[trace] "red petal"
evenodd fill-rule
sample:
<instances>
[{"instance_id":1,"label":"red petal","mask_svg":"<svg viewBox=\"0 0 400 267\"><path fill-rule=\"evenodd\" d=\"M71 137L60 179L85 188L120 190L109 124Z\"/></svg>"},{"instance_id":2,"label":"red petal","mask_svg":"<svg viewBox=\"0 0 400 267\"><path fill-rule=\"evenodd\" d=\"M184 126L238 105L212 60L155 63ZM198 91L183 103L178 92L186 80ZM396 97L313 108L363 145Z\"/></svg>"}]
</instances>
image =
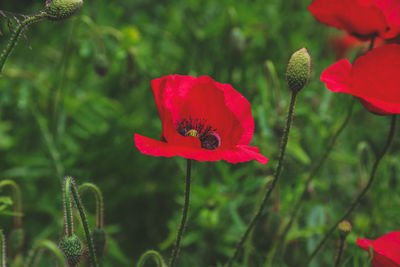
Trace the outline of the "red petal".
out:
<instances>
[{"instance_id":1,"label":"red petal","mask_svg":"<svg viewBox=\"0 0 400 267\"><path fill-rule=\"evenodd\" d=\"M328 89L334 92L341 92L353 95L362 99L363 105L372 112L384 115L389 114L400 113L400 92L397 80L400 75L400 45L395 44L391 44L376 48L369 52L364 56L359 57L355 62L353 68L346 59L341 60L328 67L321 75L321 81L325 82Z\"/></svg>"},{"instance_id":2,"label":"red petal","mask_svg":"<svg viewBox=\"0 0 400 267\"><path fill-rule=\"evenodd\" d=\"M251 106L247 100L229 85L218 83L208 76L204 76L196 78L188 76L174 75L170 75L152 81L152 86L160 116L163 121L163 134L167 134L165 129L171 128L171 126L164 126L164 122L172 124L185 118L202 119L206 119L206 124L214 128L221 138L223 147L230 147L239 144L249 144L254 130L254 122L251 113ZM172 121L168 121L165 114L168 110L171 113Z\"/></svg>"},{"instance_id":3,"label":"red petal","mask_svg":"<svg viewBox=\"0 0 400 267\"><path fill-rule=\"evenodd\" d=\"M349 85L350 87L350 75L352 67L350 63L347 59L342 59L329 67L323 71L320 77L321 81L325 83L328 89L334 92L343 92L348 93L350 90Z\"/></svg>"},{"instance_id":4,"label":"red petal","mask_svg":"<svg viewBox=\"0 0 400 267\"><path fill-rule=\"evenodd\" d=\"M213 161L226 160L227 162L236 163L249 161L253 159L263 164L267 164L268 159L259 153L258 148L243 146L239 146L232 149L222 149L218 148L214 150L208 150L200 148L196 148L192 145L183 144L182 146L173 145L136 134L134 137L135 145L139 151L145 154L155 156L165 156L163 157L181 156L185 158L201 161ZM185 139L189 137L181 137ZM197 138L192 137L192 140Z\"/></svg>"},{"instance_id":5,"label":"red petal","mask_svg":"<svg viewBox=\"0 0 400 267\"><path fill-rule=\"evenodd\" d=\"M387 25L385 17L381 9L373 4L372 1L350 0L314 0L308 8L310 12L314 15L317 20L323 23L337 28L346 30L350 34L354 34L364 36L369 36L376 33L384 34L388 25Z\"/></svg>"},{"instance_id":6,"label":"red petal","mask_svg":"<svg viewBox=\"0 0 400 267\"><path fill-rule=\"evenodd\" d=\"M374 252L374 257L372 262L375 267L400 267L400 231L396 231L387 234L375 240L361 239L357 239L357 243L360 247L369 252L371 246Z\"/></svg>"}]
</instances>

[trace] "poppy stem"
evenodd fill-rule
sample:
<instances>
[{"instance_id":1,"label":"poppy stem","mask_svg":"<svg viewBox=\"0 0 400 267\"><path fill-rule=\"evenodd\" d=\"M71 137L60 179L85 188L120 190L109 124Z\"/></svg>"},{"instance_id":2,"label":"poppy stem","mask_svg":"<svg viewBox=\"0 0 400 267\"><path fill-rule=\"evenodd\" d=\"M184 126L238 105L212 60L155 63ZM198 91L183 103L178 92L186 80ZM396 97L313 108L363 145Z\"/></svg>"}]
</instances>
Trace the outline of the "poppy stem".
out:
<instances>
[{"instance_id":1,"label":"poppy stem","mask_svg":"<svg viewBox=\"0 0 400 267\"><path fill-rule=\"evenodd\" d=\"M153 250L149 250L147 251L141 255L137 264L137 267L141 267L144 265L148 258L153 258L158 267L165 267L167 266L164 261L162 257L157 251Z\"/></svg>"},{"instance_id":2,"label":"poppy stem","mask_svg":"<svg viewBox=\"0 0 400 267\"><path fill-rule=\"evenodd\" d=\"M304 188L302 192L294 205L294 207L291 212L289 217L290 217L289 221L286 225L280 238L278 242L276 255L280 257L284 252L284 246L287 234L291 228L296 217L300 209L304 199L307 193L308 188L312 180L319 171L325 162L333 148L336 143L337 139L341 133L347 125L350 120L355 102L356 98L354 96L348 109L348 112L345 119L338 130L334 133L330 139L326 149L323 154L318 161L311 170L307 178L304 183Z\"/></svg>"},{"instance_id":3,"label":"poppy stem","mask_svg":"<svg viewBox=\"0 0 400 267\"><path fill-rule=\"evenodd\" d=\"M13 225L14 229L21 228L22 226L22 215L23 217L22 210L22 203L21 190L17 183L11 180L7 179L6 180L2 180L0 183L0 189L4 186L9 186L12 188L13 192L12 197L14 213L13 216Z\"/></svg>"},{"instance_id":4,"label":"poppy stem","mask_svg":"<svg viewBox=\"0 0 400 267\"><path fill-rule=\"evenodd\" d=\"M242 236L240 240L237 244L233 255L227 262L226 266L231 267L233 263L238 256L241 249L244 243L248 237L252 229L260 218L263 211L270 196L272 192L279 180L282 169L285 156L286 147L288 142L288 138L294 115L295 105L297 99L298 91L292 91L288 114L286 122L286 126L284 130L283 134L281 138L281 145L278 162L273 178L271 185L267 189L265 194L256 212L249 223L245 232Z\"/></svg>"},{"instance_id":5,"label":"poppy stem","mask_svg":"<svg viewBox=\"0 0 400 267\"><path fill-rule=\"evenodd\" d=\"M29 253L26 260L24 267L27 267L34 266L34 263L38 263L41 255L40 250L45 249L51 253L54 257L55 260L57 260L57 266L63 267L67 267L67 264L62 252L58 246L53 242L49 240L45 239L38 241L35 245L34 245L32 249Z\"/></svg>"},{"instance_id":6,"label":"poppy stem","mask_svg":"<svg viewBox=\"0 0 400 267\"><path fill-rule=\"evenodd\" d=\"M4 234L2 229L0 229L0 267L6 267L6 247Z\"/></svg>"},{"instance_id":7,"label":"poppy stem","mask_svg":"<svg viewBox=\"0 0 400 267\"><path fill-rule=\"evenodd\" d=\"M306 266L308 266L312 260L322 247L329 238L340 222L344 220L352 213L371 186L374 180L375 175L378 167L381 160L388 150L393 138L395 132L396 122L396 115L392 115L391 120L391 124L390 128L385 145L378 155L377 155L373 166L371 172L370 177L367 184L354 201L353 201L344 214L327 232L324 237L316 247L308 259Z\"/></svg>"},{"instance_id":8,"label":"poppy stem","mask_svg":"<svg viewBox=\"0 0 400 267\"><path fill-rule=\"evenodd\" d=\"M66 177L65 180L64 192L65 196L64 208L66 209L67 216L70 215L70 219L73 219L71 203L70 195L72 194L73 199L75 203L79 213L84 230L85 235L91 261L91 266L95 267L99 266L97 260L94 247L93 241L91 237L84 207L81 200L77 189L74 181L72 177ZM71 220L67 226L67 230L72 232L65 232L69 237L73 235L73 225Z\"/></svg>"},{"instance_id":9,"label":"poppy stem","mask_svg":"<svg viewBox=\"0 0 400 267\"><path fill-rule=\"evenodd\" d=\"M3 51L0 56L0 74L8 57L11 53L17 42L21 34L24 30L24 28L32 24L41 20L45 17L46 13L41 12L40 13L27 18L25 20L18 24L18 25L14 30L5 49Z\"/></svg>"},{"instance_id":10,"label":"poppy stem","mask_svg":"<svg viewBox=\"0 0 400 267\"><path fill-rule=\"evenodd\" d=\"M190 195L191 177L191 159L187 159L187 172L186 179L185 184L186 182L185 195L184 204L181 222L179 227L175 244L173 249L171 258L169 262L169 267L174 267L179 253L181 240L186 226L187 217L189 208Z\"/></svg>"},{"instance_id":11,"label":"poppy stem","mask_svg":"<svg viewBox=\"0 0 400 267\"><path fill-rule=\"evenodd\" d=\"M91 183L83 183L83 184L79 186L79 191L81 195L85 192L86 189L89 189L94 193L96 206L96 223L95 227L98 228L103 228L104 226L104 207L103 196L101 191L95 184Z\"/></svg>"},{"instance_id":12,"label":"poppy stem","mask_svg":"<svg viewBox=\"0 0 400 267\"><path fill-rule=\"evenodd\" d=\"M346 239L346 237L345 236L341 236L339 242L340 242L339 245L337 258L334 266L337 267L340 265L341 257L343 253L344 244Z\"/></svg>"}]
</instances>

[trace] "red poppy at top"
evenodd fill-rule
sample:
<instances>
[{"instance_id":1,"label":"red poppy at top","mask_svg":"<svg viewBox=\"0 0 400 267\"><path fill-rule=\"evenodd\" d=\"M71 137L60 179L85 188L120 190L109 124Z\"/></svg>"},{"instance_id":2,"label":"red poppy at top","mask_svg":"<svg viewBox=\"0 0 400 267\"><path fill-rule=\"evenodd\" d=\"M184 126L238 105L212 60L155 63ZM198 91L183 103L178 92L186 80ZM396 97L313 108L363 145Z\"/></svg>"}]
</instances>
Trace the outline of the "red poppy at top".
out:
<instances>
[{"instance_id":1,"label":"red poppy at top","mask_svg":"<svg viewBox=\"0 0 400 267\"><path fill-rule=\"evenodd\" d=\"M373 256L372 263L374 267L400 267L400 231L395 231L382 236L375 240L361 239L357 238L357 243L360 247L369 252L372 248Z\"/></svg>"},{"instance_id":2,"label":"red poppy at top","mask_svg":"<svg viewBox=\"0 0 400 267\"><path fill-rule=\"evenodd\" d=\"M251 112L251 104L229 84L221 84L206 76L196 77L176 75L170 75L152 80L151 85L154 93L155 101L162 124L162 133L159 141L136 134L134 138L136 147L144 154L169 157L176 156L202 161L214 161L223 160L233 163L255 160L263 164L267 163L268 159L259 153L259 148L248 146L252 138L254 130L254 122Z\"/></svg>"},{"instance_id":3,"label":"red poppy at top","mask_svg":"<svg viewBox=\"0 0 400 267\"><path fill-rule=\"evenodd\" d=\"M329 90L336 92L347 93L358 97L361 103L371 112L384 115L395 114L400 113L400 89L398 80L400 76L400 45L396 44L389 44L381 46L370 51L366 55L358 57L352 66L347 59L343 59L335 63L322 72L321 79L326 85Z\"/></svg>"},{"instance_id":4,"label":"red poppy at top","mask_svg":"<svg viewBox=\"0 0 400 267\"><path fill-rule=\"evenodd\" d=\"M341 29L345 30L349 33L361 38L368 38L374 35L378 35L385 39L394 38L400 33L400 0L314 0L308 8L315 18L322 23Z\"/></svg>"}]
</instances>

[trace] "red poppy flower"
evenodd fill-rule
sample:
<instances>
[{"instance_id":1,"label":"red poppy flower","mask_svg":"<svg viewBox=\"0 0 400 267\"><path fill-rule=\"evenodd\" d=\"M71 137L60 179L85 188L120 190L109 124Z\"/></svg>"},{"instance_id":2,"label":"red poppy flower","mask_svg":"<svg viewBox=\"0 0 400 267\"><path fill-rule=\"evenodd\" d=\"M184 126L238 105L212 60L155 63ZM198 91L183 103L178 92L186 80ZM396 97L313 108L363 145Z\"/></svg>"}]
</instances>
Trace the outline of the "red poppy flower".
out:
<instances>
[{"instance_id":1,"label":"red poppy flower","mask_svg":"<svg viewBox=\"0 0 400 267\"><path fill-rule=\"evenodd\" d=\"M400 113L400 93L398 79L400 76L400 45L396 44L388 44L374 49L370 51L365 55L360 57L355 61L353 67L347 59L343 59L335 63L322 72L321 79L326 85L328 89L334 92L338 92L347 93L358 97L360 101L369 111L383 115Z\"/></svg>"},{"instance_id":2,"label":"red poppy flower","mask_svg":"<svg viewBox=\"0 0 400 267\"><path fill-rule=\"evenodd\" d=\"M395 231L382 236L375 240L361 239L357 238L357 243L360 247L369 252L372 247L373 252L373 256L372 263L374 267L400 267L400 231Z\"/></svg>"},{"instance_id":3,"label":"red poppy flower","mask_svg":"<svg viewBox=\"0 0 400 267\"><path fill-rule=\"evenodd\" d=\"M249 161L254 159L261 163L266 164L268 160L265 156L261 155L258 148L249 146L254 130L254 121L252 116L250 103L229 84L221 84L206 76L196 78L191 76L172 75L152 80L151 84L162 125L162 133L159 141L135 134L135 145L142 153L155 156L179 156L200 161L217 161L222 159L232 163Z\"/></svg>"},{"instance_id":4,"label":"red poppy flower","mask_svg":"<svg viewBox=\"0 0 400 267\"><path fill-rule=\"evenodd\" d=\"M397 0L314 0L308 8L317 20L327 25L346 30L350 34L352 34L358 37L367 38L371 37L373 35L379 35L384 38L392 38L399 34L400 30L400 17L399 13L400 9L400 2Z\"/></svg>"}]
</instances>

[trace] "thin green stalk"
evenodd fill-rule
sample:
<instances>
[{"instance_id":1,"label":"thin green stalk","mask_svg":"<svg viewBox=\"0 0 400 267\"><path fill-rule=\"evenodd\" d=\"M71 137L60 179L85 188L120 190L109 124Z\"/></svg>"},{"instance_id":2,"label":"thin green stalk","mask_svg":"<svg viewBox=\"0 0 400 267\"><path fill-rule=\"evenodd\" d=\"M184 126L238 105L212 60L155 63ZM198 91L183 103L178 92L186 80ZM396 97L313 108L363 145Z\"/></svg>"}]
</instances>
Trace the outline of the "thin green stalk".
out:
<instances>
[{"instance_id":1,"label":"thin green stalk","mask_svg":"<svg viewBox=\"0 0 400 267\"><path fill-rule=\"evenodd\" d=\"M396 120L396 115L392 115L391 120L391 124L388 136L385 144L382 150L377 156L371 171L370 177L366 186L365 187L351 204L343 215L327 232L311 254L307 261L307 266L319 251L325 243L329 238L340 222L346 219L353 211L367 192L371 186L374 180L377 169L381 160L386 153L392 141L395 132Z\"/></svg>"},{"instance_id":2,"label":"thin green stalk","mask_svg":"<svg viewBox=\"0 0 400 267\"><path fill-rule=\"evenodd\" d=\"M63 193L63 197L64 197L63 201L64 219L64 223L65 235L70 237L74 235L74 231L73 218L72 210L71 193L70 195L72 179L71 177L66 177L64 182Z\"/></svg>"},{"instance_id":3,"label":"thin green stalk","mask_svg":"<svg viewBox=\"0 0 400 267\"><path fill-rule=\"evenodd\" d=\"M97 267L98 265L97 259L94 248L93 241L90 234L88 223L86 216L84 207L82 203L77 189L75 185L75 183L72 177L68 177L65 179L70 180L70 189L75 203L80 215L85 234L88 248L91 260L91 264L93 267Z\"/></svg>"},{"instance_id":4,"label":"thin green stalk","mask_svg":"<svg viewBox=\"0 0 400 267\"><path fill-rule=\"evenodd\" d=\"M332 136L329 141L323 154L319 159L312 169L304 184L304 188L296 202L290 214L290 218L283 231L282 235L279 240L277 247L278 247L276 255L281 256L284 252L284 246L287 234L291 228L296 217L306 196L308 187L312 180L318 173L321 168L325 162L336 143L337 139L347 125L351 118L352 112L356 98L354 97L350 105L345 119L339 128Z\"/></svg>"},{"instance_id":5,"label":"thin green stalk","mask_svg":"<svg viewBox=\"0 0 400 267\"><path fill-rule=\"evenodd\" d=\"M15 213L13 217L14 221L14 227L15 229L23 227L22 226L22 200L20 186L19 188L18 184L11 180L5 179L7 180L4 180L0 181L0 189L4 186L9 186L12 188L13 192L13 205L14 213Z\"/></svg>"},{"instance_id":6,"label":"thin green stalk","mask_svg":"<svg viewBox=\"0 0 400 267\"><path fill-rule=\"evenodd\" d=\"M95 196L96 206L96 228L103 228L104 226L104 206L102 193L100 189L94 184L90 183L84 183L78 187L81 194L87 189L89 189L93 192Z\"/></svg>"},{"instance_id":7,"label":"thin green stalk","mask_svg":"<svg viewBox=\"0 0 400 267\"><path fill-rule=\"evenodd\" d=\"M263 211L270 196L276 184L278 183L282 169L287 144L290 130L292 123L294 115L295 105L298 93L293 91L291 97L287 119L285 129L281 139L281 147L279 155L278 163L276 169L271 185L267 189L266 193L255 214L248 225L246 231L242 236L236 247L235 251L233 255L228 261L226 265L231 267L233 263L238 256L241 249L244 243L252 229L261 216L262 211Z\"/></svg>"},{"instance_id":8,"label":"thin green stalk","mask_svg":"<svg viewBox=\"0 0 400 267\"><path fill-rule=\"evenodd\" d=\"M7 59L11 53L25 27L30 25L41 20L45 17L46 13L41 13L37 14L27 18L19 24L17 25L12 34L6 47L0 56L0 73L1 73L5 63Z\"/></svg>"},{"instance_id":9,"label":"thin green stalk","mask_svg":"<svg viewBox=\"0 0 400 267\"><path fill-rule=\"evenodd\" d=\"M157 251L153 250L149 250L142 254L137 264L137 267L143 267L148 258L153 258L158 267L165 267L167 266L164 261L162 257Z\"/></svg>"},{"instance_id":10,"label":"thin green stalk","mask_svg":"<svg viewBox=\"0 0 400 267\"><path fill-rule=\"evenodd\" d=\"M337 267L340 265L341 257L343 253L344 244L346 239L346 237L342 236L341 235L339 243L340 241L340 244L339 245L337 258L334 266Z\"/></svg>"},{"instance_id":11,"label":"thin green stalk","mask_svg":"<svg viewBox=\"0 0 400 267\"><path fill-rule=\"evenodd\" d=\"M39 261L38 256L40 255L39 251L42 249L46 249L47 250L54 256L58 263L57 267L58 266L63 267L67 267L67 266L63 253L55 243L49 240L43 239L45 240L41 240L35 244L33 248L30 252L24 265L26 267L32 267L36 261L37 262Z\"/></svg>"},{"instance_id":12,"label":"thin green stalk","mask_svg":"<svg viewBox=\"0 0 400 267\"><path fill-rule=\"evenodd\" d=\"M173 249L171 258L169 262L169 267L174 267L179 253L181 240L183 236L184 230L185 230L188 213L189 207L190 197L191 175L191 159L187 159L187 172L186 179L185 183L186 183L185 193L184 204L181 222L180 225L177 235L176 241Z\"/></svg>"},{"instance_id":13,"label":"thin green stalk","mask_svg":"<svg viewBox=\"0 0 400 267\"><path fill-rule=\"evenodd\" d=\"M2 229L0 229L0 267L6 267L6 247L4 234Z\"/></svg>"}]
</instances>

